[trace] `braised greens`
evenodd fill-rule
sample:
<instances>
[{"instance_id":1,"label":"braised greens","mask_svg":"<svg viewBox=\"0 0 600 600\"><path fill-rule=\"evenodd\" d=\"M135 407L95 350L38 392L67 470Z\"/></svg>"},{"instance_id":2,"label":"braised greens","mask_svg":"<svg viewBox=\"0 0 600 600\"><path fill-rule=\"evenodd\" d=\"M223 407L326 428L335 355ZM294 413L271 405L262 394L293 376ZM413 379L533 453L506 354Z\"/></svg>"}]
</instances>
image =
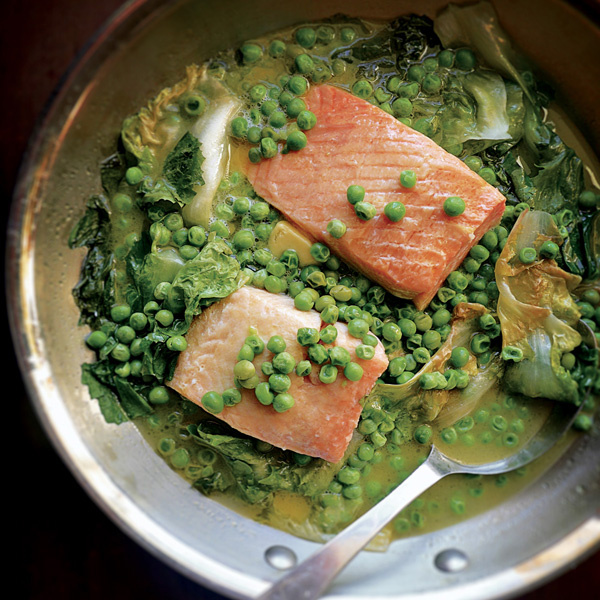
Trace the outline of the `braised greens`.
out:
<instances>
[{"instance_id":1,"label":"braised greens","mask_svg":"<svg viewBox=\"0 0 600 600\"><path fill-rule=\"evenodd\" d=\"M600 239L596 192L589 187L580 157L560 139L547 115L552 93L512 51L487 3L463 8L451 6L435 21L412 14L381 25L341 16L256 40L222 53L201 67L189 66L184 81L164 90L137 114L125 119L116 152L101 165L102 194L91 197L68 245L88 249L74 294L95 360L82 366L82 379L109 424L134 419L164 457L202 492L235 495L247 504L264 509L258 517L271 522L281 493L290 494L311 507L294 531L312 538L334 532L401 482L418 463L431 443L513 447L528 428L533 396L586 404L590 427L595 402L586 391L599 388L596 349L577 333L580 317L594 333L600 324L600 295L593 295L600 272ZM279 152L302 151L308 130L316 124L301 98L309 85L331 82L368 101L437 142L506 195L507 205L501 224L487 232L423 312L390 294L344 264L322 244L311 246L312 264L300 264L301 247L291 247L278 258L271 250L271 234L282 217L256 194L246 179L230 166L233 151L245 151L252 162L267 160ZM300 310L317 307L325 323L364 321L372 336L380 337L390 360L389 367L366 400L358 427L344 460L337 465L270 447L217 421L166 387L193 318L245 284L292 296ZM458 518L488 484L471 481L441 511L439 499L408 508L394 523L399 536ZM359 181L348 198L355 206L364 204ZM535 251L530 266L517 258L524 247ZM403 205L389 208L391 220L404 218ZM345 225L331 221L330 235L344 235ZM556 246L551 255L542 254L541 245L549 240ZM414 186L414 173L406 171L399 181ZM507 477L489 485L503 488Z\"/></svg>"}]
</instances>

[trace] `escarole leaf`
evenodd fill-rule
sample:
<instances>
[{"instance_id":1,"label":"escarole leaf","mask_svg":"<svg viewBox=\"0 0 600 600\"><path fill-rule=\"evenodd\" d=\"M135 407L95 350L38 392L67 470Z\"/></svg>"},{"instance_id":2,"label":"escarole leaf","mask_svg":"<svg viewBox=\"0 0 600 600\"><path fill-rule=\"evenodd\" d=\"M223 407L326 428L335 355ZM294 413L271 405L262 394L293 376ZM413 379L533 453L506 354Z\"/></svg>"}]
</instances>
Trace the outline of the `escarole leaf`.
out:
<instances>
[{"instance_id":1,"label":"escarole leaf","mask_svg":"<svg viewBox=\"0 0 600 600\"><path fill-rule=\"evenodd\" d=\"M478 139L499 141L512 138L509 130L510 124L507 112L507 91L502 77L491 71L476 71L466 75L463 80L463 88L474 98L477 105L476 128L465 140L472 139Z\"/></svg>"},{"instance_id":2,"label":"escarole leaf","mask_svg":"<svg viewBox=\"0 0 600 600\"><path fill-rule=\"evenodd\" d=\"M487 66L518 83L532 102L533 99L524 79L517 68L517 57L506 34L499 24L497 15L490 2L480 2L472 5L462 6L450 4L440 13L434 21L434 29L444 47L470 47L476 51Z\"/></svg>"},{"instance_id":3,"label":"escarole leaf","mask_svg":"<svg viewBox=\"0 0 600 600\"><path fill-rule=\"evenodd\" d=\"M169 112L169 107L175 103L179 97L196 89L200 79L204 74L206 68L193 65L186 68L186 77L173 86L165 88L153 99L137 113L125 119L121 130L121 139L127 153L147 166L156 167L159 161L157 159L165 147L171 147L175 140L172 140L173 130L165 127L159 127L160 122Z\"/></svg>"},{"instance_id":4,"label":"escarole leaf","mask_svg":"<svg viewBox=\"0 0 600 600\"><path fill-rule=\"evenodd\" d=\"M581 314L570 293L579 285L581 278L562 270L553 259L538 260L531 264L524 264L517 258L521 249L527 247L539 248L543 242L548 240L561 243L561 235L551 215L542 211L525 211L518 219L496 264L496 279L499 291L497 311L501 326L503 345L516 347L522 350L524 357L522 361L507 366L504 380L510 391L530 396L573 402L578 400L577 384L561 365L562 355L571 351L581 343L581 335L574 329Z\"/></svg>"},{"instance_id":5,"label":"escarole leaf","mask_svg":"<svg viewBox=\"0 0 600 600\"><path fill-rule=\"evenodd\" d=\"M501 76L489 70L479 70L463 75L454 75L449 81L448 90L443 93L443 102L434 116L441 125L441 136L440 143L444 145L469 143L469 152L479 152L503 140L518 139L521 134L524 109L521 96L514 90L514 86L508 87ZM508 98L509 90L511 95L510 104ZM510 106L511 110L510 117L508 110Z\"/></svg>"},{"instance_id":6,"label":"escarole leaf","mask_svg":"<svg viewBox=\"0 0 600 600\"><path fill-rule=\"evenodd\" d=\"M247 279L245 274L241 271L239 262L232 255L232 251L222 239L215 238L204 246L199 254L179 269L172 282L171 290L174 302L182 302L185 307L185 316L187 324L191 323L192 318L200 313L202 309L215 301L226 297L244 285Z\"/></svg>"},{"instance_id":7,"label":"escarole leaf","mask_svg":"<svg viewBox=\"0 0 600 600\"><path fill-rule=\"evenodd\" d=\"M204 158L200 149L200 142L188 131L179 141L171 152L167 157L163 169L163 175L166 180L175 190L180 201L184 204L189 203L195 196L195 187L204 185L204 181L202 173L202 165Z\"/></svg>"},{"instance_id":8,"label":"escarole leaf","mask_svg":"<svg viewBox=\"0 0 600 600\"><path fill-rule=\"evenodd\" d=\"M341 466L318 459L312 459L309 465L300 465L295 463L291 455L280 451L265 453L257 450L255 440L237 432L223 424L212 421L202 421L197 424L188 426L188 431L199 445L210 448L216 452L228 468L231 483L235 485L245 500L253 504L260 503L271 498L272 493L279 490L296 491L312 496L325 491Z\"/></svg>"},{"instance_id":9,"label":"escarole leaf","mask_svg":"<svg viewBox=\"0 0 600 600\"><path fill-rule=\"evenodd\" d=\"M401 405L410 412L415 412L428 421L435 419L441 410L452 397L459 393L459 390L422 390L418 379L425 373L442 370L449 359L453 348L457 346L469 346L471 337L479 328L479 317L487 311L481 304L460 303L455 309L451 323L451 331L443 344L425 365L407 382L403 384L395 384L377 383L369 395L367 401L369 405L379 401L384 401L387 406ZM464 369L471 375L477 372L476 362L473 358Z\"/></svg>"}]
</instances>

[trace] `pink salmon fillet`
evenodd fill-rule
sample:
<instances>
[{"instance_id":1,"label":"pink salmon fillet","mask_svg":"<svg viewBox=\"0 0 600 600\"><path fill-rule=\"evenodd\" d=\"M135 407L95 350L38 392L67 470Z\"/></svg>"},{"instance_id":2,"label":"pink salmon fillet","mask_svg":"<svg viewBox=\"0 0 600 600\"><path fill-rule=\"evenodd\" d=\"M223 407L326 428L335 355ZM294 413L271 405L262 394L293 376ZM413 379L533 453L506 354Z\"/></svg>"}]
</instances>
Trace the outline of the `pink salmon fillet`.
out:
<instances>
[{"instance_id":1,"label":"pink salmon fillet","mask_svg":"<svg viewBox=\"0 0 600 600\"><path fill-rule=\"evenodd\" d=\"M429 138L407 126L379 108L339 88L329 85L313 86L304 98L308 107L317 117L317 125L306 133L308 143L304 149L262 160L259 164L246 163L244 169L256 192L284 214L286 218L317 240L328 245L335 254L395 295L412 300L420 311L427 306L450 272L456 269L487 230L499 223L505 206L505 197L456 157L445 151ZM369 221L361 221L346 197L347 188L354 184L363 186L366 192L364 200L376 206L377 215ZM466 209L462 215L450 218L443 210L444 201L451 196L459 196L465 201ZM406 206L406 215L400 222L392 222L383 213L385 204L399 200ZM347 231L339 240L326 232L327 222L336 217L346 223ZM403 188L398 179L403 170L414 170L418 181L413 188Z\"/></svg>"},{"instance_id":2,"label":"pink salmon fillet","mask_svg":"<svg viewBox=\"0 0 600 600\"><path fill-rule=\"evenodd\" d=\"M287 411L279 414L272 406L264 406L256 398L253 390L242 389L242 402L215 415L240 432L282 448L336 463L342 459L355 429L362 409L360 400L369 393L378 378L387 368L388 360L381 342L377 345L374 358L367 360L359 359L353 351L362 341L351 336L345 324L335 323L339 335L333 345L340 345L349 350L353 360L363 368L363 377L357 382L348 381L341 370L334 384L322 384L318 378L318 366L314 365L310 376L300 377L291 372L289 393L294 397L295 405ZM307 357L306 349L297 342L297 330L302 327L321 329L320 315L314 311L307 312L296 309L292 298L246 286L203 311L193 322L186 336L188 344L186 350L180 353L174 376L168 385L193 402L201 406L201 397L208 391L222 392L234 386L233 369L237 361L237 355L252 327L266 343L272 335L281 335L287 343L287 350L297 363ZM261 382L267 380L259 368L263 361L272 360L273 354L266 349L254 358L254 363Z\"/></svg>"}]
</instances>

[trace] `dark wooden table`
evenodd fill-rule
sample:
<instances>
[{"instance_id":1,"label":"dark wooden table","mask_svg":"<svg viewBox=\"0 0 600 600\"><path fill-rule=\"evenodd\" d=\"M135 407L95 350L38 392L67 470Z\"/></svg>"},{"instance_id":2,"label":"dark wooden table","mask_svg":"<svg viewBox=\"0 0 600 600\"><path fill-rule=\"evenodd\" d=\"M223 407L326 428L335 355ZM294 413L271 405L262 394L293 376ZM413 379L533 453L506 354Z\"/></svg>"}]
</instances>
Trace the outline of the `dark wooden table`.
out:
<instances>
[{"instance_id":1,"label":"dark wooden table","mask_svg":"<svg viewBox=\"0 0 600 600\"><path fill-rule=\"evenodd\" d=\"M217 600L221 597L181 576L134 543L109 520L84 492L57 456L38 423L17 373L16 361L11 352L6 317L2 317L5 345L4 375L5 431L9 430L9 443L3 446L9 476L4 475L5 529L10 536L4 546L16 562L5 569L7 581L15 581L16 588L7 590L11 597L29 600L159 600ZM0 62L2 78L0 120L2 219L6 224L9 202L22 155L39 113L70 62L95 30L124 0L4 0L0 21ZM600 554L596 554L557 579L524 596L520 600L562 600L566 597L600 597ZM588 0L592 10L597 0Z\"/></svg>"}]
</instances>

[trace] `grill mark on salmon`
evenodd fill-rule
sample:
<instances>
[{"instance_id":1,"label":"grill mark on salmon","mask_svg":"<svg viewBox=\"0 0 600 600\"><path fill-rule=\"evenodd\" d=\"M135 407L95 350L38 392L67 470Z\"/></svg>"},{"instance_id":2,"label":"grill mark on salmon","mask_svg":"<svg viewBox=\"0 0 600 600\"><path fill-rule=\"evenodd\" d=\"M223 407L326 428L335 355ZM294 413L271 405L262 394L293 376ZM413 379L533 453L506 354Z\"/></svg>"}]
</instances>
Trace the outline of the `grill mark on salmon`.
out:
<instances>
[{"instance_id":1,"label":"grill mark on salmon","mask_svg":"<svg viewBox=\"0 0 600 600\"><path fill-rule=\"evenodd\" d=\"M388 361L382 343L377 344L375 355L371 360L358 359L353 351L362 341L349 335L346 324L336 323L338 337L333 345L341 345L349 350L353 361L361 365L365 374L359 382L348 381L341 371L333 384L323 384L317 378L318 367L314 367L310 376L302 378L290 373L292 384L288 392L295 398L295 405L286 412L278 413L270 406L264 406L258 402L252 390L242 390L242 400L238 405L226 408L215 416L241 432L279 447L336 463L343 458L362 410L360 400L370 392L378 377L387 369ZM212 305L195 318L186 337L188 344L187 349L180 353L174 376L168 385L193 402L201 406L201 397L208 391L222 392L234 386L233 368L237 361L237 355L252 326L266 343L272 335L281 335L287 343L287 350L297 362L306 358L306 350L296 340L297 330L302 327L321 328L320 315L314 311L300 311L294 307L293 299L286 295L273 294L251 287L242 287L225 299ZM273 354L266 349L253 360L261 382L267 380L259 368L263 361L272 359Z\"/></svg>"},{"instance_id":2,"label":"grill mark on salmon","mask_svg":"<svg viewBox=\"0 0 600 600\"><path fill-rule=\"evenodd\" d=\"M317 116L317 125L306 133L308 141L306 148L253 164L247 162L243 168L257 193L282 212L286 218L314 238L328 245L338 256L397 296L412 300L420 310L426 307L450 272L456 268L487 230L499 223L504 209L505 197L458 159L441 148L431 140L373 105L341 89L328 85L314 86L304 98L308 106ZM377 217L365 222L358 218L346 197L346 189L353 184L363 185L366 192L365 200L377 207ZM466 203L466 211L458 217L448 217L443 210L443 202L450 196L460 196ZM384 205L392 201L402 201L406 207L406 216L398 223L391 222L383 214ZM347 233L337 240L326 233L327 222L337 217L347 224ZM403 188L398 181L402 170L413 170L417 176L417 185L410 189Z\"/></svg>"}]
</instances>

